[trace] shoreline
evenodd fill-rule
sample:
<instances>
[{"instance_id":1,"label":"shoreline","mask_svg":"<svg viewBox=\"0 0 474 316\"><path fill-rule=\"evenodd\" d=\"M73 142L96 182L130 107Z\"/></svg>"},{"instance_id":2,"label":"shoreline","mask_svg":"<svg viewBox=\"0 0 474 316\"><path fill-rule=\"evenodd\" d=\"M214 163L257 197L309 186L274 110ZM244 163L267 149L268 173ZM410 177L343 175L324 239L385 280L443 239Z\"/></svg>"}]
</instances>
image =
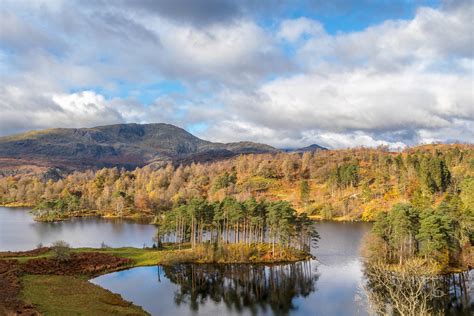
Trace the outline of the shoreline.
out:
<instances>
[{"instance_id":1,"label":"shoreline","mask_svg":"<svg viewBox=\"0 0 474 316\"><path fill-rule=\"evenodd\" d=\"M38 222L56 222L68 220L73 218L90 217L98 217L108 219L121 218L125 219L134 220L148 219L150 220L149 224L153 225L153 220L155 216L149 213L142 214L138 213L127 214L123 215L116 215L112 213L103 213L97 210L83 210L81 211L74 211L72 216L68 215L63 217L58 217L51 220L44 220L35 218L34 220ZM361 219L354 218L350 218L346 216L335 217L330 219L326 219L319 215L309 215L308 217L311 221L318 222L326 222L349 223L355 222L368 223L372 223L375 221L369 221ZM0 207L11 208L31 208L31 210L34 210L35 206L31 204L25 203L9 203L5 204L0 204Z\"/></svg>"},{"instance_id":2,"label":"shoreline","mask_svg":"<svg viewBox=\"0 0 474 316\"><path fill-rule=\"evenodd\" d=\"M449 266L443 269L435 271L433 275L441 277L442 276L446 276L448 275L468 272L474 270L474 267L471 266L467 264L464 266ZM363 263L368 266L373 265L378 265L383 264L386 271L396 273L400 272L400 269L403 269L405 266L405 264L399 265L401 264L389 264L382 262L378 261L370 262L372 261L367 261ZM425 260L422 265L426 264ZM418 274L419 276L424 275L422 274Z\"/></svg>"},{"instance_id":3,"label":"shoreline","mask_svg":"<svg viewBox=\"0 0 474 316\"><path fill-rule=\"evenodd\" d=\"M75 218L98 217L108 219L120 218L132 220L138 220L149 219L151 225L154 215L148 214L141 214L137 213L127 214L121 216L110 213L103 214L103 213L97 210L82 210L80 211L75 211L71 212L73 216L69 215L62 217L57 217L51 220L37 218L33 213L34 220L37 222L57 222L64 221ZM11 208L27 208L33 211L35 206L30 204L24 203L9 203L7 204L0 204L0 207Z\"/></svg>"},{"instance_id":4,"label":"shoreline","mask_svg":"<svg viewBox=\"0 0 474 316\"><path fill-rule=\"evenodd\" d=\"M288 264L308 260L315 257L310 254L302 251L290 250L292 257L282 257L283 249L278 249L281 257L272 259L264 255L256 258L248 257L243 260L232 260L215 262L202 257L196 257L195 253L202 250L195 248L177 249L176 245L172 246L168 244L162 249L124 247L120 248L70 248L70 260L62 262L55 258L51 248L46 247L27 251L6 251L0 252L0 284L6 293L0 296L0 311L6 314L27 312L34 316L38 313L66 313L72 310L66 310L78 302L74 299L76 292L81 292L83 305L76 307L85 309L86 312L94 306L100 305L111 313L127 315L133 314L148 315L141 307L125 300L121 296L90 282L91 279L110 273L148 266L168 266L176 264L201 264L224 265L234 264L267 265ZM58 296L53 293L71 291L71 296ZM50 296L54 296L54 302L45 303ZM238 248L244 246L238 244L230 248ZM263 247L265 250L265 245L255 245L254 248ZM270 245L266 244L266 250L270 249Z\"/></svg>"}]
</instances>

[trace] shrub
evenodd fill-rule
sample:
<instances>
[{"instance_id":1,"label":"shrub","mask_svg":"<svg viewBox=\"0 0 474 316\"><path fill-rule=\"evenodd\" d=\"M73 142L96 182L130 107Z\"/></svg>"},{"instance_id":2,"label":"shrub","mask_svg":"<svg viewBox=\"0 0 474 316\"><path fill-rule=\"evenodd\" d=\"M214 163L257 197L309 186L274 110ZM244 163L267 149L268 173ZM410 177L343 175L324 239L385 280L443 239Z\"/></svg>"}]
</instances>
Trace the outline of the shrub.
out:
<instances>
[{"instance_id":1,"label":"shrub","mask_svg":"<svg viewBox=\"0 0 474 316\"><path fill-rule=\"evenodd\" d=\"M333 211L331 206L329 205L325 205L321 210L321 215L323 219L328 220L332 219L333 215Z\"/></svg>"},{"instance_id":2,"label":"shrub","mask_svg":"<svg viewBox=\"0 0 474 316\"><path fill-rule=\"evenodd\" d=\"M71 254L70 248L69 244L64 241L59 240L61 241L57 241L52 244L52 250L55 257L58 261L63 262L69 261Z\"/></svg>"}]
</instances>

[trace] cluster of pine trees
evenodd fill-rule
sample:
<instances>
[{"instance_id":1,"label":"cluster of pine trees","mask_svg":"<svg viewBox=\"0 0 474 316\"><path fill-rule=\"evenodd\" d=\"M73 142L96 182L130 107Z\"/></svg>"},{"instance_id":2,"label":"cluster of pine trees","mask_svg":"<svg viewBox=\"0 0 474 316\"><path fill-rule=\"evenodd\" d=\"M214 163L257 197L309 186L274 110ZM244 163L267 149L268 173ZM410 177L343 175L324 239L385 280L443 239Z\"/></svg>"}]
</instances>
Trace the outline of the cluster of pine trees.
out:
<instances>
[{"instance_id":1,"label":"cluster of pine trees","mask_svg":"<svg viewBox=\"0 0 474 316\"><path fill-rule=\"evenodd\" d=\"M460 196L474 176L474 145L428 145L410 148L402 152L390 152L385 148L370 149L362 148L344 150L309 152L303 154L289 153L245 155L218 162L175 166L171 164L159 169L148 166L131 171L114 168L69 173L58 179L48 179L45 175L33 174L0 177L0 204L23 205L35 206L48 211L46 215L52 218L94 210L100 214L119 215L141 214L160 215L197 197L212 202L222 202L227 196L242 202L252 197L258 200L277 201L282 200L291 203L297 211L328 219L339 217L351 219L374 220L380 211L389 210L394 205L401 202L417 203L422 200L431 206L436 206L448 195Z\"/></svg>"},{"instance_id":2,"label":"cluster of pine trees","mask_svg":"<svg viewBox=\"0 0 474 316\"><path fill-rule=\"evenodd\" d=\"M299 216L287 201L268 202L264 201L257 202L254 197L241 202L228 196L219 202L209 202L201 198L195 198L186 203L176 206L157 219L161 236L171 236L171 240L177 243L190 242L192 248L209 241L216 246L229 243L250 244L270 242L274 248L271 252L275 253L275 243L284 248L294 248L309 252L311 247L319 238L312 222L304 213Z\"/></svg>"},{"instance_id":3,"label":"cluster of pine trees","mask_svg":"<svg viewBox=\"0 0 474 316\"><path fill-rule=\"evenodd\" d=\"M396 204L390 211L380 213L377 217L372 232L373 236L369 246L371 259L380 260L386 263L397 263L402 265L408 260L415 258L421 258L438 263L440 268L445 268L449 266L465 266L472 263L471 247L474 243L474 206L473 202L474 196L474 178L472 178L463 185L468 186L461 195L449 195L435 209L425 203L417 204L404 203Z\"/></svg>"}]
</instances>

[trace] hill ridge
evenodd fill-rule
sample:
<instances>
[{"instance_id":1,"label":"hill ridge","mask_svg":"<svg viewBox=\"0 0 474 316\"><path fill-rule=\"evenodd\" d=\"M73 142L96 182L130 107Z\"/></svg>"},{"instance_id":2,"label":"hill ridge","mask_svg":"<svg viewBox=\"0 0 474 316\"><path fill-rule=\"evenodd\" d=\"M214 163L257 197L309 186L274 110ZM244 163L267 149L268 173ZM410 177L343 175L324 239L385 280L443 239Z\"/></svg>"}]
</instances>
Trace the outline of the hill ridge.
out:
<instances>
[{"instance_id":1,"label":"hill ridge","mask_svg":"<svg viewBox=\"0 0 474 316\"><path fill-rule=\"evenodd\" d=\"M15 165L17 167L23 164L31 164L41 167L57 167L70 170L118 166L130 169L141 167L150 163L166 163L170 162L179 163L210 161L248 153L265 153L278 152L279 150L269 145L246 141L227 143L212 142L199 138L182 128L168 123L150 123L146 124L132 123L126 123L83 128L57 128L42 130L35 130L13 135L0 137L0 160L2 164L2 168Z\"/></svg>"}]
</instances>

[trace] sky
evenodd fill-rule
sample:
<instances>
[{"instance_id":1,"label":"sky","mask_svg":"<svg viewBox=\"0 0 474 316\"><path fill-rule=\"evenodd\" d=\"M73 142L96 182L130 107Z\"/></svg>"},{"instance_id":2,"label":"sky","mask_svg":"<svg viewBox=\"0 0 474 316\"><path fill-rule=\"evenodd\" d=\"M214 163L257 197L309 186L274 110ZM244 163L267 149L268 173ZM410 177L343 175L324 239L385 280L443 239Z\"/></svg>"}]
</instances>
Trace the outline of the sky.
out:
<instances>
[{"instance_id":1,"label":"sky","mask_svg":"<svg viewBox=\"0 0 474 316\"><path fill-rule=\"evenodd\" d=\"M201 138L213 141L228 142L248 140L265 143L281 148L297 148L314 143L331 148L384 145L395 148L435 142L474 142L474 1L358 0L308 1L150 0L44 1L0 0L0 136L31 130L58 127L89 127L119 123L169 123L182 127Z\"/></svg>"}]
</instances>

